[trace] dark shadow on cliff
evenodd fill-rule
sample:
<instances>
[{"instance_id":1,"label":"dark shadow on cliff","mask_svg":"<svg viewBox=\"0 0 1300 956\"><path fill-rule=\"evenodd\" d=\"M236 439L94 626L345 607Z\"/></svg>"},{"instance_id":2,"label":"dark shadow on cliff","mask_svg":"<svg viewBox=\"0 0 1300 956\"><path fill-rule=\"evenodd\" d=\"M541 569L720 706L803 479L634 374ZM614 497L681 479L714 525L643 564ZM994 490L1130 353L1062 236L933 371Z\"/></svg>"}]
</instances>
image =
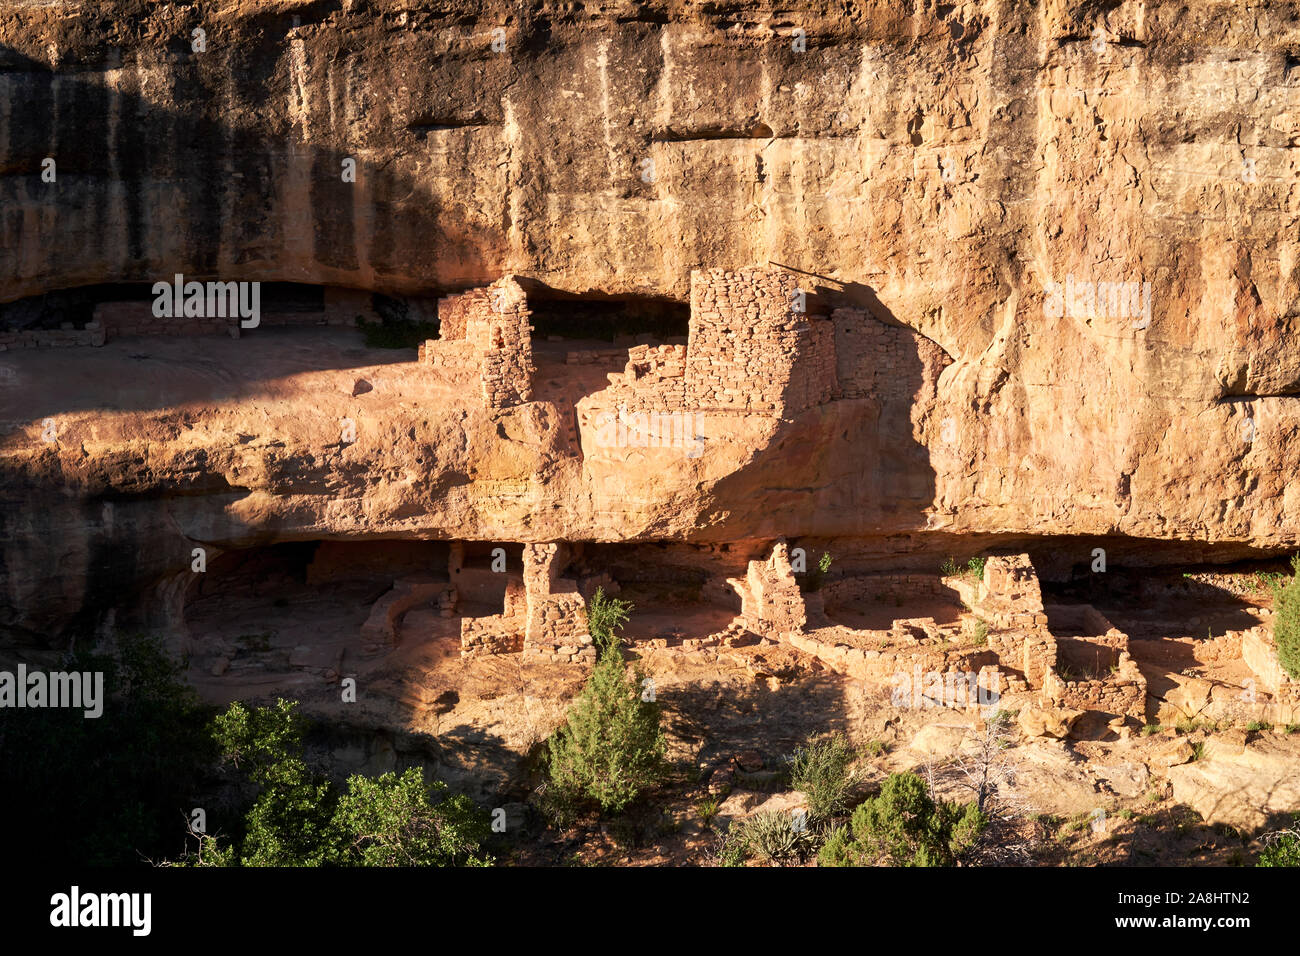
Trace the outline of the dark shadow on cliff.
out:
<instances>
[{"instance_id":1,"label":"dark shadow on cliff","mask_svg":"<svg viewBox=\"0 0 1300 956\"><path fill-rule=\"evenodd\" d=\"M402 130L395 145L411 163L368 162L365 149L323 144L296 125L281 138L237 118L284 94L283 51L245 50L230 53L243 114L209 105L213 76L186 43L170 54L175 100L196 103L195 112L183 112L108 85L100 71L121 66L105 47L102 62L78 62L57 71L9 46L0 45L0 72L7 80L11 120L7 153L0 160L0 206L8 235L18 237L18 247L66 250L66 269L55 267L40 278L0 281L0 302L104 283L155 283L182 273L186 281L313 282L397 295L433 296L495 274L504 239L500 226L472 222L460 205L448 207L414 172L414 159L427 151L414 135ZM56 394L21 411L35 419L83 409L144 410L184 402L196 392L192 384L176 388L158 365L141 360L123 372L91 348L8 350L0 370L0 390L23 375L24 365L48 365L51 350L68 370L64 382L86 379L62 404ZM131 338L116 340L134 354L166 353L175 365L200 369L202 400L217 401L247 393L265 366L258 349L284 351L287 331L263 328L247 330L237 342L221 336ZM358 331L351 349L330 340L313 349L316 328L293 329L290 363L331 370L415 360L415 351L366 348ZM413 289L414 277L435 270L410 267L404 249L425 249L431 261L455 263L455 278ZM208 366L229 366L232 347L249 358L235 373L201 374ZM288 35L293 18L287 12L268 18L267 29ZM56 182L42 182L43 160L55 160ZM343 181L347 161L355 163L355 182Z\"/></svg>"},{"instance_id":2,"label":"dark shadow on cliff","mask_svg":"<svg viewBox=\"0 0 1300 956\"><path fill-rule=\"evenodd\" d=\"M934 500L936 474L930 462L930 450L915 439L912 417L914 405L933 401L933 382L927 382L925 365L908 328L881 304L873 289L856 283L821 286L809 282L807 306L812 322L835 308L864 308L877 323L894 330L888 340L896 344L888 358L856 345L852 338L836 333L837 372L840 382L869 377L874 384L866 397L843 398L813 407L781 421L767 445L757 451L745 468L717 482L710 494L718 503L749 499L766 501L764 514L743 524L729 517L730 508L705 513L702 523L712 532L751 537L782 537L800 533L813 536L866 535L923 529L926 523L925 510Z\"/></svg>"}]
</instances>

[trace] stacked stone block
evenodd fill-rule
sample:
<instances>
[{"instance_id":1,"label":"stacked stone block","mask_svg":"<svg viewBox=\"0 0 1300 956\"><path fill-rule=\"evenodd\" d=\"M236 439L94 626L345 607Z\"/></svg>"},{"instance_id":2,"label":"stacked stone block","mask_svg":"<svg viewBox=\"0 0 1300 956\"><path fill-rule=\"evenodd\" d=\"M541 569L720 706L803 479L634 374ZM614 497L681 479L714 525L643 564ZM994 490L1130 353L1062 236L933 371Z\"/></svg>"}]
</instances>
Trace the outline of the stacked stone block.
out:
<instances>
[{"instance_id":1,"label":"stacked stone block","mask_svg":"<svg viewBox=\"0 0 1300 956\"><path fill-rule=\"evenodd\" d=\"M1005 665L1022 673L1030 688L1041 688L1049 672L1055 666L1057 652L1056 641L1049 629L1037 575L1028 556L1023 555L989 557L985 563L983 580L979 589L979 602L975 610L996 628L988 640Z\"/></svg>"},{"instance_id":2,"label":"stacked stone block","mask_svg":"<svg viewBox=\"0 0 1300 956\"><path fill-rule=\"evenodd\" d=\"M1052 669L1048 670L1040 695L1044 702L1067 709L1102 712L1130 718L1145 723L1147 688L1146 679L1128 653L1124 651L1120 655L1117 672L1108 676L1083 680L1066 681Z\"/></svg>"},{"instance_id":3,"label":"stacked stone block","mask_svg":"<svg viewBox=\"0 0 1300 956\"><path fill-rule=\"evenodd\" d=\"M606 393L607 399L618 407L631 411L671 411L684 409L685 401L685 375L687 351L685 346L668 345L658 346L640 345L627 350L628 360L623 372L609 374L610 386Z\"/></svg>"},{"instance_id":4,"label":"stacked stone block","mask_svg":"<svg viewBox=\"0 0 1300 956\"><path fill-rule=\"evenodd\" d=\"M932 398L936 392L938 377L952 360L936 343L906 327L882 322L863 309L841 308L832 311L831 322L833 329L837 380L843 398L867 398L883 401L898 399L912 402Z\"/></svg>"},{"instance_id":5,"label":"stacked stone block","mask_svg":"<svg viewBox=\"0 0 1300 956\"><path fill-rule=\"evenodd\" d=\"M564 543L552 542L543 544L529 544L524 546L524 579L528 602L526 635L523 648L525 655L554 662L594 662L597 653L587 629L586 604L576 580L560 577L569 557L568 547Z\"/></svg>"},{"instance_id":6,"label":"stacked stone block","mask_svg":"<svg viewBox=\"0 0 1300 956\"><path fill-rule=\"evenodd\" d=\"M503 610L502 614L476 618L464 617L461 621L461 657L465 658L508 653L518 653L523 650L528 617L528 605L524 580L513 576L507 585Z\"/></svg>"},{"instance_id":7,"label":"stacked stone block","mask_svg":"<svg viewBox=\"0 0 1300 956\"><path fill-rule=\"evenodd\" d=\"M932 574L892 574L883 573L855 575L826 582L819 590L827 607L852 605L865 601L905 601L919 595L946 598L955 602L959 600L959 594L947 585L944 579Z\"/></svg>"},{"instance_id":8,"label":"stacked stone block","mask_svg":"<svg viewBox=\"0 0 1300 956\"><path fill-rule=\"evenodd\" d=\"M807 621L807 608L789 560L788 548L785 542L777 542L769 559L749 561L742 598L742 617L748 629L765 637L785 640L789 635L802 633Z\"/></svg>"},{"instance_id":9,"label":"stacked stone block","mask_svg":"<svg viewBox=\"0 0 1300 956\"><path fill-rule=\"evenodd\" d=\"M733 272L715 269L692 272L690 333L688 340L685 379L685 401L691 407L772 414L778 416L794 415L811 406L831 400L837 394L833 331L826 322L811 322L806 314L797 310L800 292L794 275L783 271L750 269Z\"/></svg>"},{"instance_id":10,"label":"stacked stone block","mask_svg":"<svg viewBox=\"0 0 1300 956\"><path fill-rule=\"evenodd\" d=\"M530 315L524 291L512 276L506 276L487 287L439 300L440 339L423 342L418 351L418 361L444 370L453 376L478 377L481 402L485 407L495 409L510 407L530 401L534 368L532 363Z\"/></svg>"}]
</instances>

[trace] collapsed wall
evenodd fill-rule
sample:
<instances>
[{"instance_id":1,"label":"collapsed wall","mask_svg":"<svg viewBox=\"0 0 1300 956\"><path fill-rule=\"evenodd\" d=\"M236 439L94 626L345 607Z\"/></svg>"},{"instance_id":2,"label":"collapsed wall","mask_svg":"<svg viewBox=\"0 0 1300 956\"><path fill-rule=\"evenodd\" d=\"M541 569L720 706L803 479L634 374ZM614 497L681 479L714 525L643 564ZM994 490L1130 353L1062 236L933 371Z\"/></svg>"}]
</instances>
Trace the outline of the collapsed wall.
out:
<instances>
[{"instance_id":1,"label":"collapsed wall","mask_svg":"<svg viewBox=\"0 0 1300 956\"><path fill-rule=\"evenodd\" d=\"M590 663L595 660L596 650L587 629L586 602L576 580L561 576L571 557L568 545L561 542L524 545L522 553L522 573L490 572L508 575L503 609L500 614L478 617L463 617L461 623L461 656L466 658L492 654L523 653L526 657L554 662ZM453 582L463 571L457 564L458 554L453 550Z\"/></svg>"},{"instance_id":2,"label":"collapsed wall","mask_svg":"<svg viewBox=\"0 0 1300 956\"><path fill-rule=\"evenodd\" d=\"M532 361L530 314L525 293L513 276L507 275L487 287L440 299L438 305L440 338L422 343L418 348L417 361L440 369L451 378L477 382L483 407L498 409L522 404L531 400L534 367Z\"/></svg>"},{"instance_id":3,"label":"collapsed wall","mask_svg":"<svg viewBox=\"0 0 1300 956\"><path fill-rule=\"evenodd\" d=\"M807 622L807 610L804 597L794 576L786 543L780 540L775 544L769 557L750 561L741 594L742 598L742 617L748 629L764 637L779 639L802 632Z\"/></svg>"}]
</instances>

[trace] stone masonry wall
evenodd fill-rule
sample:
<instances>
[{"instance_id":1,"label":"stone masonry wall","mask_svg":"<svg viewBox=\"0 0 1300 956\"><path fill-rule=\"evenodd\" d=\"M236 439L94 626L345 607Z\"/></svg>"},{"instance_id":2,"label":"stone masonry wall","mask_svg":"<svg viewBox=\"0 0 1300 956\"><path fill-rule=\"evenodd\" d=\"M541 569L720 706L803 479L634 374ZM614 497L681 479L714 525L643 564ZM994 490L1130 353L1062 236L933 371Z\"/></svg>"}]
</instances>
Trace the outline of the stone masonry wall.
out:
<instances>
[{"instance_id":1,"label":"stone masonry wall","mask_svg":"<svg viewBox=\"0 0 1300 956\"><path fill-rule=\"evenodd\" d=\"M463 293L440 298L437 304L437 312L439 328L439 342L461 341L465 340L469 321L469 315L477 310L485 311L490 309L487 289L476 289Z\"/></svg>"},{"instance_id":2,"label":"stone masonry wall","mask_svg":"<svg viewBox=\"0 0 1300 956\"><path fill-rule=\"evenodd\" d=\"M863 574L826 581L819 590L827 608L856 604L863 601L905 601L909 598L921 595L946 598L956 602L960 600L959 594L945 583L944 578L931 574Z\"/></svg>"},{"instance_id":3,"label":"stone masonry wall","mask_svg":"<svg viewBox=\"0 0 1300 956\"><path fill-rule=\"evenodd\" d=\"M910 402L932 400L936 390L938 377L952 360L936 343L905 326L881 322L864 309L840 308L832 312L831 321L834 331L834 350L839 388L844 398L867 398L883 401L901 399Z\"/></svg>"},{"instance_id":4,"label":"stone masonry wall","mask_svg":"<svg viewBox=\"0 0 1300 956\"><path fill-rule=\"evenodd\" d=\"M151 301L110 301L97 304L94 311L94 321L103 328L106 341L122 336L148 335L183 336L217 334L228 334L238 339L240 332L240 320L238 316L220 317L158 317L153 314ZM265 320L264 314L260 319Z\"/></svg>"},{"instance_id":5,"label":"stone masonry wall","mask_svg":"<svg viewBox=\"0 0 1300 956\"><path fill-rule=\"evenodd\" d=\"M506 276L489 286L439 300L440 339L425 341L418 350L417 361L442 369L453 377L479 378L482 404L488 408L504 408L528 402L531 398L533 367L532 361L530 315L524 291L512 276Z\"/></svg>"},{"instance_id":6,"label":"stone masonry wall","mask_svg":"<svg viewBox=\"0 0 1300 956\"><path fill-rule=\"evenodd\" d=\"M776 542L770 558L750 561L745 580L745 592L742 596L742 616L748 629L765 637L782 638L793 633L801 633L807 622L807 609L789 560L786 542Z\"/></svg>"},{"instance_id":7,"label":"stone masonry wall","mask_svg":"<svg viewBox=\"0 0 1300 956\"><path fill-rule=\"evenodd\" d=\"M833 332L825 322L810 322L806 314L794 311L799 286L793 274L779 270L746 269L735 272L713 269L692 272L690 329L686 358L685 391L687 405L700 408L792 415L831 399L836 394Z\"/></svg>"},{"instance_id":8,"label":"stone masonry wall","mask_svg":"<svg viewBox=\"0 0 1300 956\"><path fill-rule=\"evenodd\" d=\"M610 386L605 395L610 402L629 411L671 411L683 408L685 401L685 379L687 347L678 345L639 345L626 350L628 359L623 373L609 373Z\"/></svg>"},{"instance_id":9,"label":"stone masonry wall","mask_svg":"<svg viewBox=\"0 0 1300 956\"><path fill-rule=\"evenodd\" d=\"M524 571L523 578L527 595L527 624L523 649L525 654L554 661L595 662L596 651L587 629L586 604L576 580L560 577L569 559L569 547L560 541L543 544L525 544L523 554Z\"/></svg>"},{"instance_id":10,"label":"stone masonry wall","mask_svg":"<svg viewBox=\"0 0 1300 956\"><path fill-rule=\"evenodd\" d=\"M988 640L1005 665L1021 672L1031 688L1040 688L1048 673L1056 664L1056 641L1049 630L1037 576L1027 554L987 558L975 611L995 627Z\"/></svg>"},{"instance_id":11,"label":"stone masonry wall","mask_svg":"<svg viewBox=\"0 0 1300 956\"><path fill-rule=\"evenodd\" d=\"M1047 703L1067 709L1094 711L1128 717L1140 722L1145 722L1147 687L1146 679L1126 650L1120 653L1117 672L1106 676L1084 680L1066 681L1053 670L1049 669L1043 683L1041 697Z\"/></svg>"},{"instance_id":12,"label":"stone masonry wall","mask_svg":"<svg viewBox=\"0 0 1300 956\"><path fill-rule=\"evenodd\" d=\"M507 584L504 606L502 614L475 618L465 617L461 618L461 658L508 653L517 653L523 651L527 621L527 602L524 581L515 576Z\"/></svg>"}]
</instances>

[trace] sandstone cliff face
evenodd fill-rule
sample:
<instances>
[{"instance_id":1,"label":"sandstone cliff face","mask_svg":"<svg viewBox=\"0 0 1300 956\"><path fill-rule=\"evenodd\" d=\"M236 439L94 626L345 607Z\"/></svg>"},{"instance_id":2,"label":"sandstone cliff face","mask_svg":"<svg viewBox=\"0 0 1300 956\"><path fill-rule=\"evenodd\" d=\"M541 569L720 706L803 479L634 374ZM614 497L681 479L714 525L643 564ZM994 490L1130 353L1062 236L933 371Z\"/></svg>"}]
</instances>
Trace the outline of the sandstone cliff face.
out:
<instances>
[{"instance_id":1,"label":"sandstone cliff face","mask_svg":"<svg viewBox=\"0 0 1300 956\"><path fill-rule=\"evenodd\" d=\"M366 358L287 369L270 363L260 393L192 395L185 381L104 409L102 392L76 408L59 403L63 356L4 357L5 569L11 606L31 607L44 582L112 561L91 540L157 568L119 571L135 583L176 562L146 543L166 536L224 544L323 535L423 535L538 540L914 534L1122 535L1277 550L1300 543L1300 505L1294 485L1300 353L1291 334L1297 312L1296 144L1300 131L1297 5L1014 3L802 5L789 9L651 3L476 5L380 2L229 4L208 8L125 3L0 3L0 300L88 284L189 276L324 283L422 296L477 285L512 271L564 292L687 298L691 269L777 263L799 270L827 305L860 305L921 332L952 358L916 410L837 401L785 421L728 419L704 461L616 462L567 454L552 424L571 410L546 401L491 415L421 390L416 368L375 373ZM381 410L348 447L334 437L340 417L366 415L352 380L386 375L370 404ZM42 419L58 414L61 442L42 442ZM104 499L117 502L113 531L102 531ZM57 161L57 182L41 181L44 158ZM94 375L132 377L110 363Z\"/></svg>"}]
</instances>

